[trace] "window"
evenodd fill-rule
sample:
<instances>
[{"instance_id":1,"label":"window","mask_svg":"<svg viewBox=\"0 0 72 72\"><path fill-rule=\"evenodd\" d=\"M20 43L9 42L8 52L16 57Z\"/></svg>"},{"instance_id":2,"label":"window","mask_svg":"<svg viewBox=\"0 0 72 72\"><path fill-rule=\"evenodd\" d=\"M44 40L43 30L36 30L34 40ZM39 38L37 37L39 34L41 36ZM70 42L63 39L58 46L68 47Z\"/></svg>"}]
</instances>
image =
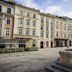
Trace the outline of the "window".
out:
<instances>
[{"instance_id":1,"label":"window","mask_svg":"<svg viewBox=\"0 0 72 72\"><path fill-rule=\"evenodd\" d=\"M51 21L51 32L53 29L53 23Z\"/></svg>"},{"instance_id":2,"label":"window","mask_svg":"<svg viewBox=\"0 0 72 72\"><path fill-rule=\"evenodd\" d=\"M30 25L30 19L27 19L26 22L27 25Z\"/></svg>"},{"instance_id":3,"label":"window","mask_svg":"<svg viewBox=\"0 0 72 72\"><path fill-rule=\"evenodd\" d=\"M41 30L45 29L44 28L44 24L41 24Z\"/></svg>"},{"instance_id":4,"label":"window","mask_svg":"<svg viewBox=\"0 0 72 72\"><path fill-rule=\"evenodd\" d=\"M47 40L46 45L48 48L48 42Z\"/></svg>"},{"instance_id":5,"label":"window","mask_svg":"<svg viewBox=\"0 0 72 72\"><path fill-rule=\"evenodd\" d=\"M1 35L1 28L0 30L0 37Z\"/></svg>"},{"instance_id":6,"label":"window","mask_svg":"<svg viewBox=\"0 0 72 72\"><path fill-rule=\"evenodd\" d=\"M43 30L43 26L41 26L41 30Z\"/></svg>"},{"instance_id":7,"label":"window","mask_svg":"<svg viewBox=\"0 0 72 72\"><path fill-rule=\"evenodd\" d=\"M2 6L0 6L0 13L2 10Z\"/></svg>"},{"instance_id":8,"label":"window","mask_svg":"<svg viewBox=\"0 0 72 72\"><path fill-rule=\"evenodd\" d=\"M48 33L46 33L46 38L48 38Z\"/></svg>"},{"instance_id":9,"label":"window","mask_svg":"<svg viewBox=\"0 0 72 72\"><path fill-rule=\"evenodd\" d=\"M6 24L10 24L10 18L7 18L6 20Z\"/></svg>"},{"instance_id":10,"label":"window","mask_svg":"<svg viewBox=\"0 0 72 72\"><path fill-rule=\"evenodd\" d=\"M30 13L28 11L27 13L27 17L30 17Z\"/></svg>"},{"instance_id":11,"label":"window","mask_svg":"<svg viewBox=\"0 0 72 72\"><path fill-rule=\"evenodd\" d=\"M23 18L19 18L19 24L23 24Z\"/></svg>"},{"instance_id":12,"label":"window","mask_svg":"<svg viewBox=\"0 0 72 72\"><path fill-rule=\"evenodd\" d=\"M64 30L66 30L66 27L64 27Z\"/></svg>"},{"instance_id":13,"label":"window","mask_svg":"<svg viewBox=\"0 0 72 72\"><path fill-rule=\"evenodd\" d=\"M46 30L48 30L48 25L46 25Z\"/></svg>"},{"instance_id":14,"label":"window","mask_svg":"<svg viewBox=\"0 0 72 72\"><path fill-rule=\"evenodd\" d=\"M33 30L32 35L35 36L35 30Z\"/></svg>"},{"instance_id":15,"label":"window","mask_svg":"<svg viewBox=\"0 0 72 72\"><path fill-rule=\"evenodd\" d=\"M33 21L33 26L37 25L36 24L36 21Z\"/></svg>"},{"instance_id":16,"label":"window","mask_svg":"<svg viewBox=\"0 0 72 72\"><path fill-rule=\"evenodd\" d=\"M1 17L0 19L0 34L1 36L2 26Z\"/></svg>"},{"instance_id":17,"label":"window","mask_svg":"<svg viewBox=\"0 0 72 72\"><path fill-rule=\"evenodd\" d=\"M48 18L46 18L46 23L48 23Z\"/></svg>"},{"instance_id":18,"label":"window","mask_svg":"<svg viewBox=\"0 0 72 72\"><path fill-rule=\"evenodd\" d=\"M6 36L9 36L10 32L10 29L8 27L6 30Z\"/></svg>"},{"instance_id":19,"label":"window","mask_svg":"<svg viewBox=\"0 0 72 72\"><path fill-rule=\"evenodd\" d=\"M2 30L2 26L1 17L0 19L0 36L1 34Z\"/></svg>"},{"instance_id":20,"label":"window","mask_svg":"<svg viewBox=\"0 0 72 72\"><path fill-rule=\"evenodd\" d=\"M66 33L64 33L64 37L66 38Z\"/></svg>"},{"instance_id":21,"label":"window","mask_svg":"<svg viewBox=\"0 0 72 72\"><path fill-rule=\"evenodd\" d=\"M44 34L42 30L41 35L42 38Z\"/></svg>"},{"instance_id":22,"label":"window","mask_svg":"<svg viewBox=\"0 0 72 72\"><path fill-rule=\"evenodd\" d=\"M62 31L63 28L62 23L60 23L60 28Z\"/></svg>"},{"instance_id":23,"label":"window","mask_svg":"<svg viewBox=\"0 0 72 72\"><path fill-rule=\"evenodd\" d=\"M56 36L58 37L58 32L56 32Z\"/></svg>"},{"instance_id":24,"label":"window","mask_svg":"<svg viewBox=\"0 0 72 72\"><path fill-rule=\"evenodd\" d=\"M35 40L33 40L32 45L34 48L36 45Z\"/></svg>"},{"instance_id":25,"label":"window","mask_svg":"<svg viewBox=\"0 0 72 72\"><path fill-rule=\"evenodd\" d=\"M19 35L22 35L22 29L19 29Z\"/></svg>"},{"instance_id":26,"label":"window","mask_svg":"<svg viewBox=\"0 0 72 72\"><path fill-rule=\"evenodd\" d=\"M57 22L56 22L57 24L59 23Z\"/></svg>"},{"instance_id":27,"label":"window","mask_svg":"<svg viewBox=\"0 0 72 72\"><path fill-rule=\"evenodd\" d=\"M61 37L63 37L63 33L61 31Z\"/></svg>"},{"instance_id":28,"label":"window","mask_svg":"<svg viewBox=\"0 0 72 72\"><path fill-rule=\"evenodd\" d=\"M64 30L66 30L66 24L64 24Z\"/></svg>"},{"instance_id":29,"label":"window","mask_svg":"<svg viewBox=\"0 0 72 72\"><path fill-rule=\"evenodd\" d=\"M53 38L53 33L51 33L51 38Z\"/></svg>"},{"instance_id":30,"label":"window","mask_svg":"<svg viewBox=\"0 0 72 72\"><path fill-rule=\"evenodd\" d=\"M26 35L29 35L29 29L26 29Z\"/></svg>"},{"instance_id":31,"label":"window","mask_svg":"<svg viewBox=\"0 0 72 72\"><path fill-rule=\"evenodd\" d=\"M36 18L36 14L33 14L33 18Z\"/></svg>"},{"instance_id":32,"label":"window","mask_svg":"<svg viewBox=\"0 0 72 72\"><path fill-rule=\"evenodd\" d=\"M11 8L7 8L7 13L11 14Z\"/></svg>"},{"instance_id":33,"label":"window","mask_svg":"<svg viewBox=\"0 0 72 72\"><path fill-rule=\"evenodd\" d=\"M23 16L23 11L20 11L20 15Z\"/></svg>"},{"instance_id":34,"label":"window","mask_svg":"<svg viewBox=\"0 0 72 72\"><path fill-rule=\"evenodd\" d=\"M58 29L58 24L56 24L56 29Z\"/></svg>"},{"instance_id":35,"label":"window","mask_svg":"<svg viewBox=\"0 0 72 72\"><path fill-rule=\"evenodd\" d=\"M19 29L19 35L22 35L22 29Z\"/></svg>"},{"instance_id":36,"label":"window","mask_svg":"<svg viewBox=\"0 0 72 72\"><path fill-rule=\"evenodd\" d=\"M19 29L19 35L22 35L22 29Z\"/></svg>"},{"instance_id":37,"label":"window","mask_svg":"<svg viewBox=\"0 0 72 72\"><path fill-rule=\"evenodd\" d=\"M1 22L1 17L0 19L0 24Z\"/></svg>"},{"instance_id":38,"label":"window","mask_svg":"<svg viewBox=\"0 0 72 72\"><path fill-rule=\"evenodd\" d=\"M44 18L42 16L41 21L42 22L44 22Z\"/></svg>"}]
</instances>

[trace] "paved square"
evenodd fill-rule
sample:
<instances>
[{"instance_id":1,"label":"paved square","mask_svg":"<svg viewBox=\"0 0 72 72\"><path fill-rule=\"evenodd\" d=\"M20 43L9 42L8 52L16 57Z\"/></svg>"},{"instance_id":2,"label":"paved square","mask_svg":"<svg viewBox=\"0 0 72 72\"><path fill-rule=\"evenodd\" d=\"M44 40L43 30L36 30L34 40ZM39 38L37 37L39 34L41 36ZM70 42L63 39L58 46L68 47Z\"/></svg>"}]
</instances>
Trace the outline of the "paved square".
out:
<instances>
[{"instance_id":1,"label":"paved square","mask_svg":"<svg viewBox=\"0 0 72 72\"><path fill-rule=\"evenodd\" d=\"M59 58L59 50L63 50L66 48L47 48L45 49L41 49L38 51L27 52L13 53L4 54L0 54L0 72L38 72L39 69L39 72L44 72L42 70L47 66L48 62L49 62L57 58L58 56Z\"/></svg>"}]
</instances>

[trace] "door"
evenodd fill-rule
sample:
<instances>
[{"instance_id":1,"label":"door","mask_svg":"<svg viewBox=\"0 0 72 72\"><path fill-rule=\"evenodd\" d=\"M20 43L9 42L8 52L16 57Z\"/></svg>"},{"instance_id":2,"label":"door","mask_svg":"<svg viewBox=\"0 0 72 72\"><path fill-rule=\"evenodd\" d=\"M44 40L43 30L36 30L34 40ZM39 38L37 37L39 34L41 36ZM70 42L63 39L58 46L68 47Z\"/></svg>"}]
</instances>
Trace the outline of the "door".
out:
<instances>
[{"instance_id":1,"label":"door","mask_svg":"<svg viewBox=\"0 0 72 72\"><path fill-rule=\"evenodd\" d=\"M43 48L43 41L41 41L40 46L40 48Z\"/></svg>"}]
</instances>

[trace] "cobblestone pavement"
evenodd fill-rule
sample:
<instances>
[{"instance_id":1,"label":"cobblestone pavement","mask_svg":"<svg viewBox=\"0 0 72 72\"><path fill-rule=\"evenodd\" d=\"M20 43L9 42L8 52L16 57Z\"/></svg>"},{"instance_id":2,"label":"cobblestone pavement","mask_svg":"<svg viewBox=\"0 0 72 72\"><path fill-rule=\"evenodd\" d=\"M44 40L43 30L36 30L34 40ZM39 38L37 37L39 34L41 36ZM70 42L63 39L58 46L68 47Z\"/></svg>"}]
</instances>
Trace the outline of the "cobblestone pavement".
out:
<instances>
[{"instance_id":1,"label":"cobblestone pavement","mask_svg":"<svg viewBox=\"0 0 72 72\"><path fill-rule=\"evenodd\" d=\"M49 62L57 58L58 56L59 58L59 52L58 54L59 50L63 50L66 48L47 48L45 49L41 49L38 51L26 52L14 53L0 54L0 72L45 72L44 69L46 67L48 63Z\"/></svg>"}]
</instances>

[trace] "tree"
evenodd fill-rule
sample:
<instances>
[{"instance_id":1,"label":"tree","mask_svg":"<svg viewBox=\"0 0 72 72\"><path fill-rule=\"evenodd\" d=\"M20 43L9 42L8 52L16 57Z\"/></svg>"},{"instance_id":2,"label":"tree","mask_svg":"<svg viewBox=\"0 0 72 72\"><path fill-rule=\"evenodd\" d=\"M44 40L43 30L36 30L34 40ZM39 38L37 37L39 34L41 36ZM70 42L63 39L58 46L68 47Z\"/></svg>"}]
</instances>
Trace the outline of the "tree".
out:
<instances>
[{"instance_id":1,"label":"tree","mask_svg":"<svg viewBox=\"0 0 72 72\"><path fill-rule=\"evenodd\" d=\"M1 0L3 1L7 1L11 3L15 3L15 0Z\"/></svg>"}]
</instances>

